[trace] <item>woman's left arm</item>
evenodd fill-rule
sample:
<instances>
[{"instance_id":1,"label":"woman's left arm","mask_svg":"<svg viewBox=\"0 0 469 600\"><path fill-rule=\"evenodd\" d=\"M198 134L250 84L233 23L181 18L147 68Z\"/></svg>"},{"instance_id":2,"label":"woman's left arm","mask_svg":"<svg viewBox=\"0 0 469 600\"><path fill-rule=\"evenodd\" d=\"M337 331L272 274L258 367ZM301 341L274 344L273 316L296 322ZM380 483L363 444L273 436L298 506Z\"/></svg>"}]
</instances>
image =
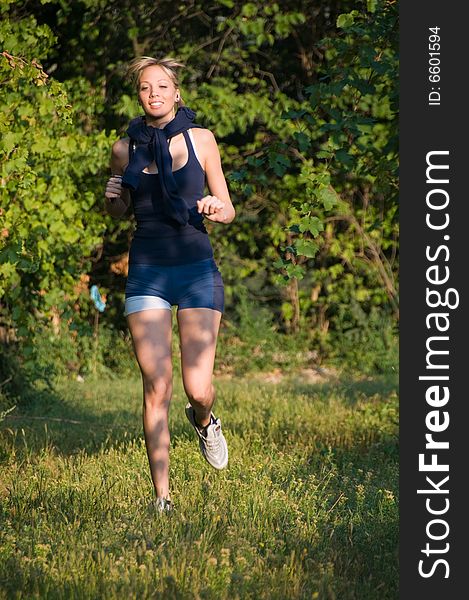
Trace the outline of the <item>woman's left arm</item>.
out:
<instances>
[{"instance_id":1,"label":"woman's left arm","mask_svg":"<svg viewBox=\"0 0 469 600\"><path fill-rule=\"evenodd\" d=\"M206 218L214 222L229 223L235 218L235 210L231 201L225 177L222 169L220 153L214 136L212 132L206 129L197 129L198 148L203 149L201 158L204 164L202 165L206 174L207 184L211 195L206 196L197 202L199 213L203 213Z\"/></svg>"}]
</instances>

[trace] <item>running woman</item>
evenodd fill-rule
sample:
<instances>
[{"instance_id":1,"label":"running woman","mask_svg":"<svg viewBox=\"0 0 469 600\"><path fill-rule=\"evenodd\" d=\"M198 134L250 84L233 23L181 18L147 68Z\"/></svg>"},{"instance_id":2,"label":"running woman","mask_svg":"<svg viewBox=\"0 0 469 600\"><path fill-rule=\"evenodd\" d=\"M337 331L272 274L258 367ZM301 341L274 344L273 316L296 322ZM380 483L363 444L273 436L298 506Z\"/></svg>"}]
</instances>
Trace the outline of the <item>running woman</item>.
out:
<instances>
[{"instance_id":1,"label":"running woman","mask_svg":"<svg viewBox=\"0 0 469 600\"><path fill-rule=\"evenodd\" d=\"M172 392L172 358L171 353L172 305L176 305L181 355L182 380L188 400L185 412L197 435L201 452L210 465L217 469L225 468L228 461L228 450L219 419L211 412L216 397L212 380L217 338L224 305L223 283L203 219L228 225L234 218L235 214L222 168L219 150L213 133L195 122L195 113L183 104L176 71L182 64L170 58L141 57L130 63L129 72L135 82L139 103L145 115L132 120L127 131L128 136L113 143L110 166L112 174L105 187L106 209L114 217L124 216L131 203L137 224L129 252L129 268L125 294L125 312L143 382L143 427L151 475L156 494L156 506L159 511L172 510L169 483L169 441L168 414ZM206 184L210 194L204 195Z\"/></svg>"}]
</instances>

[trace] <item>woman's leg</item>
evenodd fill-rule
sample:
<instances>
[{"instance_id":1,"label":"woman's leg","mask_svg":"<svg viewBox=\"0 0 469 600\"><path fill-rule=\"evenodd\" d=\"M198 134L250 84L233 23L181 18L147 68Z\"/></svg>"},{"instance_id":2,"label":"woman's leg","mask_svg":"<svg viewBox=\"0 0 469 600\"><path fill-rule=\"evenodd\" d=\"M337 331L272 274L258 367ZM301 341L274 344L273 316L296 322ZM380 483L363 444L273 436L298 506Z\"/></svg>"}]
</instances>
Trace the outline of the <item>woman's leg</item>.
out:
<instances>
[{"instance_id":1,"label":"woman's leg","mask_svg":"<svg viewBox=\"0 0 469 600\"><path fill-rule=\"evenodd\" d=\"M177 311L180 341L182 376L184 388L189 401L194 408L197 424L204 427L210 423L211 408L215 400L215 390L212 381L217 339L222 312L207 308L184 308Z\"/></svg>"},{"instance_id":2,"label":"woman's leg","mask_svg":"<svg viewBox=\"0 0 469 600\"><path fill-rule=\"evenodd\" d=\"M127 318L137 360L142 374L143 388L143 423L145 439L151 474L157 497L170 497L169 490L169 454L170 438L168 424L168 414L172 391L172 369L171 352L172 312L168 309L151 309L129 314Z\"/></svg>"}]
</instances>

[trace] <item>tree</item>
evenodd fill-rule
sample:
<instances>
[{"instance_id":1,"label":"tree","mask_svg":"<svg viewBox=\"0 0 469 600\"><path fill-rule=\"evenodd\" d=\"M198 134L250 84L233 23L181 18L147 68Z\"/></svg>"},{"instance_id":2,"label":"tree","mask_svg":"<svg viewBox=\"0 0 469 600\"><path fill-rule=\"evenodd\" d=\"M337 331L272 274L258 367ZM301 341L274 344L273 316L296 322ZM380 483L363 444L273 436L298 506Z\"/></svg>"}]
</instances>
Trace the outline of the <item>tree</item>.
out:
<instances>
[{"instance_id":1,"label":"tree","mask_svg":"<svg viewBox=\"0 0 469 600\"><path fill-rule=\"evenodd\" d=\"M87 136L77 121L76 109L70 105L66 87L48 75L40 63L48 54L56 40L48 25L39 25L32 14L13 20L9 18L7 9L3 7L3 18L0 27L0 41L4 50L0 58L1 95L0 152L1 183L0 192L0 315L5 327L17 327L16 334L27 337L29 331L61 315L70 320L78 309L77 302L83 290L79 278L90 269L93 253L101 241L105 226L94 206L102 193L102 182L97 178L102 168L110 141L103 131Z\"/></svg>"},{"instance_id":2,"label":"tree","mask_svg":"<svg viewBox=\"0 0 469 600\"><path fill-rule=\"evenodd\" d=\"M219 142L225 170L239 216L229 227L209 227L226 285L228 318L233 305L231 299L247 287L251 298L268 306L285 329L342 329L344 321L357 325L350 308L358 306L365 316L376 310L397 315L396 263L397 259L396 118L397 32L395 3L388 1L337 0L323 3L288 0L284 3L232 0L145 3L131 0L15 1L3 6L2 43L10 58L2 57L3 105L9 115L2 132L11 134L3 148L2 165L11 175L2 199L5 261L3 313L18 324L19 313L47 321L56 313L76 324L87 318L86 303L76 301L87 288L80 276L100 284L116 304L123 295L123 278L112 271L112 265L126 253L133 226L132 220L113 221L105 215L101 200L112 141L124 132L127 121L139 112L134 92L124 77L125 64L137 54L172 55L187 63L182 75L183 98L197 113L197 120L213 130ZM124 323L117 309L106 311L104 319L118 329ZM8 112L21 98L21 89L34 99L34 107L27 102ZM31 216L27 227L19 221L27 206ZM18 144L26 134L40 145ZM34 112L34 122L25 123L23 113ZM35 189L33 204L25 190ZM22 308L12 311L18 297Z\"/></svg>"}]
</instances>

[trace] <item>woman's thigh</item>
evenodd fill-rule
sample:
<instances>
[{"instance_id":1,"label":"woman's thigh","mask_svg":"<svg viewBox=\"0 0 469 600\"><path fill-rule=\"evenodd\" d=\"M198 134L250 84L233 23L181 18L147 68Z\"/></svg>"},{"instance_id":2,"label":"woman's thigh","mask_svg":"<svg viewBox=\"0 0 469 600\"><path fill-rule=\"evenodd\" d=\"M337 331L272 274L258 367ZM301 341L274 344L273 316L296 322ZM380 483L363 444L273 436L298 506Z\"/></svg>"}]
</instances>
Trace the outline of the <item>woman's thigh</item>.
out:
<instances>
[{"instance_id":1,"label":"woman's thigh","mask_svg":"<svg viewBox=\"0 0 469 600\"><path fill-rule=\"evenodd\" d=\"M186 308L177 310L177 315L180 339L182 378L186 394L196 396L205 394L211 384L215 357L217 338L222 315L220 311L207 308Z\"/></svg>"},{"instance_id":2,"label":"woman's thigh","mask_svg":"<svg viewBox=\"0 0 469 600\"><path fill-rule=\"evenodd\" d=\"M172 377L171 346L172 330L172 311L167 309L149 309L129 314L127 318L129 329L131 333L134 350L145 383L152 385L159 381L170 382Z\"/></svg>"}]
</instances>

